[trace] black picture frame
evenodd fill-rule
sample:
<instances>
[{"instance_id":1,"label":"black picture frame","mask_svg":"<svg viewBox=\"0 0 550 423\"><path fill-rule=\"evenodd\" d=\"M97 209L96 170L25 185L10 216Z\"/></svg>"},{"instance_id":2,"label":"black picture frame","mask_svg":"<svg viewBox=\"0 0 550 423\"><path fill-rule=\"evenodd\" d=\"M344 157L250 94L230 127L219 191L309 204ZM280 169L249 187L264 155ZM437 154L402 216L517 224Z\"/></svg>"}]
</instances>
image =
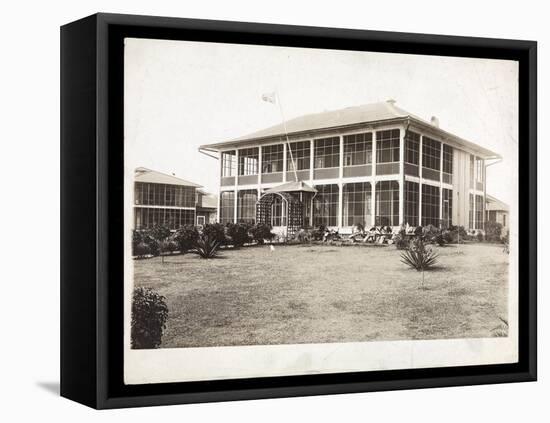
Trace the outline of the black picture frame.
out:
<instances>
[{"instance_id":1,"label":"black picture frame","mask_svg":"<svg viewBox=\"0 0 550 423\"><path fill-rule=\"evenodd\" d=\"M109 14L96 14L61 27L61 395L94 408L111 408L358 392L528 381L536 381L537 202L536 158L537 144L537 44L532 41L508 40L249 23ZM523 229L519 235L519 359L517 363L507 364L399 370L139 385L123 385L123 234L123 41L125 37L207 41L454 56L510 59L519 61L519 214Z\"/></svg>"}]
</instances>

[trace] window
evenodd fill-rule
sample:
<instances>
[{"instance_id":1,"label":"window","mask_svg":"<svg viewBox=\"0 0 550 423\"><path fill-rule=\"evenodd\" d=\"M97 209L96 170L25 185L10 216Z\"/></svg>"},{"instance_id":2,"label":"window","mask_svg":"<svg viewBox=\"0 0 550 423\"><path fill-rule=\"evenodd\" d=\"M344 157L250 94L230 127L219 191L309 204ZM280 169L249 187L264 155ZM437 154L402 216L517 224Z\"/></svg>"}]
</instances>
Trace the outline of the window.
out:
<instances>
[{"instance_id":1,"label":"window","mask_svg":"<svg viewBox=\"0 0 550 423\"><path fill-rule=\"evenodd\" d=\"M452 175L453 171L453 148L445 144L443 146L443 171L444 173Z\"/></svg>"},{"instance_id":2,"label":"window","mask_svg":"<svg viewBox=\"0 0 550 423\"><path fill-rule=\"evenodd\" d=\"M364 165L372 162L372 133L362 133L344 136L344 166Z\"/></svg>"},{"instance_id":3,"label":"window","mask_svg":"<svg viewBox=\"0 0 550 423\"><path fill-rule=\"evenodd\" d=\"M469 172L470 188L473 188L474 186L474 156L472 155L470 155L470 165ZM472 203L473 205L473 201L472 199Z\"/></svg>"},{"instance_id":4,"label":"window","mask_svg":"<svg viewBox=\"0 0 550 423\"><path fill-rule=\"evenodd\" d=\"M422 167L438 171L440 170L441 152L441 143L425 136L423 137L422 152Z\"/></svg>"},{"instance_id":5,"label":"window","mask_svg":"<svg viewBox=\"0 0 550 423\"><path fill-rule=\"evenodd\" d=\"M174 197L175 206L182 207L194 207L196 203L196 189L192 187L181 186L177 186L175 190Z\"/></svg>"},{"instance_id":6,"label":"window","mask_svg":"<svg viewBox=\"0 0 550 423\"><path fill-rule=\"evenodd\" d=\"M339 189L337 184L330 184L328 185L319 185L315 186L318 192L314 198L314 226L324 225L329 226L337 226L338 205L339 197Z\"/></svg>"},{"instance_id":7,"label":"window","mask_svg":"<svg viewBox=\"0 0 550 423\"><path fill-rule=\"evenodd\" d=\"M475 229L482 229L483 227L483 196L479 195L475 195L476 208L475 213Z\"/></svg>"},{"instance_id":8,"label":"window","mask_svg":"<svg viewBox=\"0 0 550 423\"><path fill-rule=\"evenodd\" d=\"M226 152L222 152L222 177L228 177L236 175L236 151L228 151Z\"/></svg>"},{"instance_id":9,"label":"window","mask_svg":"<svg viewBox=\"0 0 550 423\"><path fill-rule=\"evenodd\" d=\"M423 184L422 187L422 226L431 225L438 227L440 226L440 191L439 187Z\"/></svg>"},{"instance_id":10,"label":"window","mask_svg":"<svg viewBox=\"0 0 550 423\"><path fill-rule=\"evenodd\" d=\"M262 147L262 173L268 173L283 172L283 154L284 144L278 144L274 145L266 146Z\"/></svg>"},{"instance_id":11,"label":"window","mask_svg":"<svg viewBox=\"0 0 550 423\"><path fill-rule=\"evenodd\" d=\"M443 225L448 229L452 224L452 190L443 188L442 191L443 196L442 201L442 208L443 206L442 215Z\"/></svg>"},{"instance_id":12,"label":"window","mask_svg":"<svg viewBox=\"0 0 550 423\"><path fill-rule=\"evenodd\" d=\"M502 226L505 227L507 226L506 222L506 218L507 218L506 214L503 214L502 217Z\"/></svg>"},{"instance_id":13,"label":"window","mask_svg":"<svg viewBox=\"0 0 550 423\"><path fill-rule=\"evenodd\" d=\"M287 171L293 172L294 170L292 160L293 159L296 166L296 170L305 170L310 169L310 141L305 141L301 142L290 143L288 148L287 155ZM293 151L291 156L290 151Z\"/></svg>"},{"instance_id":14,"label":"window","mask_svg":"<svg viewBox=\"0 0 550 423\"><path fill-rule=\"evenodd\" d=\"M399 185L397 181L381 181L376 184L376 196L375 201L376 205L375 222L377 226L399 226Z\"/></svg>"},{"instance_id":15,"label":"window","mask_svg":"<svg viewBox=\"0 0 550 423\"><path fill-rule=\"evenodd\" d=\"M235 196L233 191L225 191L221 193L220 202L220 223L228 223L234 221L234 208Z\"/></svg>"},{"instance_id":16,"label":"window","mask_svg":"<svg viewBox=\"0 0 550 423\"><path fill-rule=\"evenodd\" d=\"M483 182L483 175L484 171L483 167L483 160L481 159L476 159L476 182Z\"/></svg>"},{"instance_id":17,"label":"window","mask_svg":"<svg viewBox=\"0 0 550 423\"><path fill-rule=\"evenodd\" d=\"M271 225L274 227L281 226L286 226L286 204L284 200L280 196L276 195L273 200L271 213L272 219Z\"/></svg>"},{"instance_id":18,"label":"window","mask_svg":"<svg viewBox=\"0 0 550 423\"><path fill-rule=\"evenodd\" d=\"M238 172L239 176L254 175L258 174L258 167L259 149L256 147L250 148L239 150L238 165Z\"/></svg>"},{"instance_id":19,"label":"window","mask_svg":"<svg viewBox=\"0 0 550 423\"><path fill-rule=\"evenodd\" d=\"M340 141L339 137L331 137L333 138L319 139L315 140L314 163L314 168L331 168L339 166L339 159Z\"/></svg>"},{"instance_id":20,"label":"window","mask_svg":"<svg viewBox=\"0 0 550 423\"><path fill-rule=\"evenodd\" d=\"M400 156L399 158L400 132L398 128L393 130L381 131L376 132L376 156L377 164L382 163L399 162Z\"/></svg>"},{"instance_id":21,"label":"window","mask_svg":"<svg viewBox=\"0 0 550 423\"><path fill-rule=\"evenodd\" d=\"M197 216L197 225L200 226L204 226L205 224L205 216Z\"/></svg>"},{"instance_id":22,"label":"window","mask_svg":"<svg viewBox=\"0 0 550 423\"><path fill-rule=\"evenodd\" d=\"M238 191L237 204L237 222L255 223L256 216L256 212L257 190L244 190Z\"/></svg>"},{"instance_id":23,"label":"window","mask_svg":"<svg viewBox=\"0 0 550 423\"><path fill-rule=\"evenodd\" d=\"M371 226L371 185L368 181L361 183L349 183L344 185L343 190L343 226L353 226L357 224L361 224L364 226Z\"/></svg>"},{"instance_id":24,"label":"window","mask_svg":"<svg viewBox=\"0 0 550 423\"><path fill-rule=\"evenodd\" d=\"M195 195L196 189L193 187L174 185L147 183L137 182L135 185L135 204L140 205L170 206L185 207L195 207Z\"/></svg>"},{"instance_id":25,"label":"window","mask_svg":"<svg viewBox=\"0 0 550 423\"><path fill-rule=\"evenodd\" d=\"M419 223L418 215L419 207L419 184L415 182L406 181L404 187L405 188L404 195L404 223L413 226L417 226Z\"/></svg>"},{"instance_id":26,"label":"window","mask_svg":"<svg viewBox=\"0 0 550 423\"><path fill-rule=\"evenodd\" d=\"M134 185L134 203L137 205L146 204L146 200L145 195L146 191L145 189L146 187L144 183L136 182Z\"/></svg>"},{"instance_id":27,"label":"window","mask_svg":"<svg viewBox=\"0 0 550 423\"><path fill-rule=\"evenodd\" d=\"M151 228L158 225L166 227L171 230L175 230L185 225L194 225L195 221L195 211L193 210L172 209L158 208L135 208L135 225L136 229L144 229Z\"/></svg>"},{"instance_id":28,"label":"window","mask_svg":"<svg viewBox=\"0 0 550 423\"><path fill-rule=\"evenodd\" d=\"M405 139L405 162L411 164L419 166L419 157L420 139L420 135L411 131L407 131Z\"/></svg>"}]
</instances>

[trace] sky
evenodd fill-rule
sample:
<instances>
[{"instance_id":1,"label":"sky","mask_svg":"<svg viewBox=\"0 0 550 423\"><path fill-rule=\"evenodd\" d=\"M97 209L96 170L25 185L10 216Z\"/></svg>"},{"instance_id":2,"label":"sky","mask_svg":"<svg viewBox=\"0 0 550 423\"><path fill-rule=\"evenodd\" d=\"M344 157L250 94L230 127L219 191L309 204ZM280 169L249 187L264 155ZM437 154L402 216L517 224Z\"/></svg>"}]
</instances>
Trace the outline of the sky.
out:
<instances>
[{"instance_id":1,"label":"sky","mask_svg":"<svg viewBox=\"0 0 550 423\"><path fill-rule=\"evenodd\" d=\"M217 193L219 183L219 169L217 160L199 153L199 145L229 140L282 122L279 107L261 100L262 94L277 90L285 118L290 119L301 115L394 99L400 108L429 121L431 116L437 116L442 129L494 151L504 157L501 162L488 168L487 192L511 205L517 197L518 99L518 62L500 60L278 47L145 39L125 39L125 163L126 171L142 166L181 177L204 186L207 191Z\"/></svg>"}]
</instances>

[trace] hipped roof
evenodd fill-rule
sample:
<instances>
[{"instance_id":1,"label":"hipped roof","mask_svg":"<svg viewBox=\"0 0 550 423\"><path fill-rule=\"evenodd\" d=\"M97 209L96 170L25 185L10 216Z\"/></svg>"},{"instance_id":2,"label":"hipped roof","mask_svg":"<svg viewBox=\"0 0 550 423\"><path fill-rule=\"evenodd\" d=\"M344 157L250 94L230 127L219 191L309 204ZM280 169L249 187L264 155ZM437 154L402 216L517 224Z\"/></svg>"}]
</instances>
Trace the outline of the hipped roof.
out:
<instances>
[{"instance_id":1,"label":"hipped roof","mask_svg":"<svg viewBox=\"0 0 550 423\"><path fill-rule=\"evenodd\" d=\"M159 184L176 185L199 188L202 186L195 183L170 175L142 167L135 168L135 182L155 183Z\"/></svg>"},{"instance_id":2,"label":"hipped roof","mask_svg":"<svg viewBox=\"0 0 550 423\"><path fill-rule=\"evenodd\" d=\"M341 129L360 124L382 124L397 121L403 121L407 120L431 131L438 133L442 138L449 139L475 152L481 157L488 158L495 158L500 157L497 153L454 135L423 119L395 105L394 99L382 102L368 104L341 109L309 114L294 118L286 121L286 132L288 136L302 135L312 136L312 133L332 129ZM214 150L254 143L270 142L276 140L283 141L285 136L285 124L281 123L231 140L199 146L199 149Z\"/></svg>"}]
</instances>

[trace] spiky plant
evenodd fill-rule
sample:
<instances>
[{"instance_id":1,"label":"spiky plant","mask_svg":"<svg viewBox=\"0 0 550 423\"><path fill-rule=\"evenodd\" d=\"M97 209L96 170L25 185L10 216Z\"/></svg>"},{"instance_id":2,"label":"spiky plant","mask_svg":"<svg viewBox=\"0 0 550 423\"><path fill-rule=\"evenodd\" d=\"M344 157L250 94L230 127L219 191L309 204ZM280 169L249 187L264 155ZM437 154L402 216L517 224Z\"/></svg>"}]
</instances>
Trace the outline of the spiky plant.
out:
<instances>
[{"instance_id":1,"label":"spiky plant","mask_svg":"<svg viewBox=\"0 0 550 423\"><path fill-rule=\"evenodd\" d=\"M216 257L220 243L220 242L215 239L212 239L209 235L203 234L195 241L194 246L195 251L202 259L208 259Z\"/></svg>"},{"instance_id":2,"label":"spiky plant","mask_svg":"<svg viewBox=\"0 0 550 423\"><path fill-rule=\"evenodd\" d=\"M431 248L426 248L421 238L418 238L413 241L408 249L401 253L401 261L405 264L414 269L422 272L422 287L424 284L424 271L430 268L437 262L438 254L433 252Z\"/></svg>"}]
</instances>

